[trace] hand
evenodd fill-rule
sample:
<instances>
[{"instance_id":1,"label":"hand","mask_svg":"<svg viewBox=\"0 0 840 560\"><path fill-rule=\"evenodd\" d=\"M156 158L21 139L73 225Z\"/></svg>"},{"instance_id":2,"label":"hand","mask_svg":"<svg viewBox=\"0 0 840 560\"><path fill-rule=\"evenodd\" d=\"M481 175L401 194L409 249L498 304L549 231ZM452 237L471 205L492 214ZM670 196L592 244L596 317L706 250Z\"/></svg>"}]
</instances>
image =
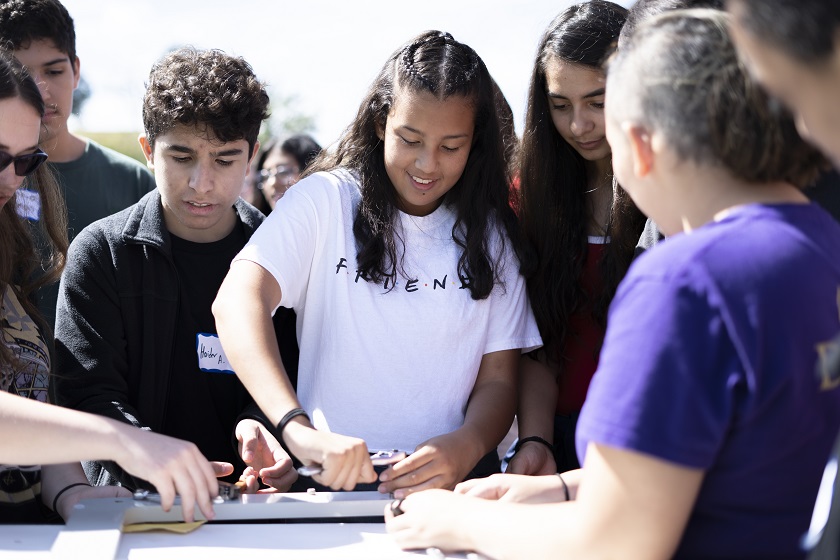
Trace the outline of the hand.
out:
<instances>
[{"instance_id":1,"label":"hand","mask_svg":"<svg viewBox=\"0 0 840 560\"><path fill-rule=\"evenodd\" d=\"M413 494L404 499L400 506L404 514L395 517L391 511L390 505L385 508L386 531L392 535L397 544L404 549L423 549L429 547L437 547L446 551L473 550L473 546L469 541L468 532L465 528L465 523L477 519L487 504L478 500L444 490L435 489Z\"/></svg>"},{"instance_id":2,"label":"hand","mask_svg":"<svg viewBox=\"0 0 840 560\"><path fill-rule=\"evenodd\" d=\"M560 502L565 501L565 492L561 480L556 476L533 476L510 474L494 474L489 477L473 479L463 482L455 487L455 493L491 500L534 504Z\"/></svg>"},{"instance_id":3,"label":"hand","mask_svg":"<svg viewBox=\"0 0 840 560\"><path fill-rule=\"evenodd\" d=\"M352 490L358 482L371 483L377 479L366 444L362 439L317 430L295 422L290 422L285 428L283 437L290 450L305 465L320 465L323 469L321 473L312 477L316 481L335 490Z\"/></svg>"},{"instance_id":4,"label":"hand","mask_svg":"<svg viewBox=\"0 0 840 560\"><path fill-rule=\"evenodd\" d=\"M161 505L164 511L170 511L176 495L181 496L181 504L184 521L189 522L194 521L194 509L196 504L204 516L209 520L214 518L212 501L218 494L218 484L215 469L224 472L227 468L224 463L211 464L192 443L115 422L114 426L118 433L116 440L120 445L113 458L124 469L131 474L148 481L155 486L161 498Z\"/></svg>"},{"instance_id":5,"label":"hand","mask_svg":"<svg viewBox=\"0 0 840 560\"><path fill-rule=\"evenodd\" d=\"M556 464L553 453L546 445L536 441L528 441L521 446L519 450L510 461L506 472L513 474L532 475L534 476L556 474L557 470Z\"/></svg>"},{"instance_id":6,"label":"hand","mask_svg":"<svg viewBox=\"0 0 840 560\"><path fill-rule=\"evenodd\" d=\"M128 489L118 486L77 486L70 489L61 494L56 505L58 514L66 521L77 503L82 500L105 498L131 497L132 493Z\"/></svg>"},{"instance_id":7,"label":"hand","mask_svg":"<svg viewBox=\"0 0 840 560\"><path fill-rule=\"evenodd\" d=\"M256 492L256 477L261 478L263 483L270 487L271 492L286 492L296 480L298 476L294 468L290 457L277 440L263 424L255 420L245 419L237 424L235 432L238 442L238 451L243 461L248 466L239 479L245 482L249 492Z\"/></svg>"},{"instance_id":8,"label":"hand","mask_svg":"<svg viewBox=\"0 0 840 560\"><path fill-rule=\"evenodd\" d=\"M468 475L478 461L474 455L464 450L469 449L459 431L435 437L423 443L407 458L391 466L380 475L381 483L378 490L384 493L393 493L395 498L403 498L411 493L426 489L439 488L451 489Z\"/></svg>"}]
</instances>

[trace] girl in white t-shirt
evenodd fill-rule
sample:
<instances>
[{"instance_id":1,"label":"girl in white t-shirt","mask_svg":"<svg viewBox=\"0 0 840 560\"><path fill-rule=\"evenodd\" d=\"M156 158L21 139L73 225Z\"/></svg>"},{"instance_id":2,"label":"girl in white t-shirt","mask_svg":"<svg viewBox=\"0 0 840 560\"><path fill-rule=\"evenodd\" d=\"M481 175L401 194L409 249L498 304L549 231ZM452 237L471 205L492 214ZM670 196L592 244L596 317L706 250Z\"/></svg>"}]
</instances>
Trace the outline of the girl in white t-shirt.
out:
<instances>
[{"instance_id":1,"label":"girl in white t-shirt","mask_svg":"<svg viewBox=\"0 0 840 560\"><path fill-rule=\"evenodd\" d=\"M520 352L541 344L519 271L516 219L510 208L502 143L490 75L476 52L444 33L433 31L422 34L390 56L333 153L325 155L282 199L233 264L212 308L227 357L289 451L304 465L322 467L314 480L335 489L353 489L358 484L378 481L368 452L395 448L410 454L380 474L378 489L399 496L427 488L449 488L467 477L482 457L493 452L511 424L515 402L515 375ZM271 315L279 305L296 309L300 357L297 388L288 379L272 331ZM264 482L272 484L271 461L254 461ZM273 442L268 442L260 457L271 456Z\"/></svg>"}]
</instances>

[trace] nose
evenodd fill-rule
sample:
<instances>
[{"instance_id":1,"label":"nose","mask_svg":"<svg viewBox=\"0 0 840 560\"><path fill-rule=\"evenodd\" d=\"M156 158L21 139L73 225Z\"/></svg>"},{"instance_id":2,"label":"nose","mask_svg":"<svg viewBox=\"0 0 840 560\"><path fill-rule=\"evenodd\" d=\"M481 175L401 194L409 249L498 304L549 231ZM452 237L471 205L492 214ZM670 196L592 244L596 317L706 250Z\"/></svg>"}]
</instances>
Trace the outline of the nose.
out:
<instances>
[{"instance_id":1,"label":"nose","mask_svg":"<svg viewBox=\"0 0 840 560\"><path fill-rule=\"evenodd\" d=\"M21 187L24 177L18 176L14 170L14 164L12 163L0 172L0 189L2 189L4 195L10 195Z\"/></svg>"},{"instance_id":2,"label":"nose","mask_svg":"<svg viewBox=\"0 0 840 560\"><path fill-rule=\"evenodd\" d=\"M570 124L570 130L574 136L579 137L585 134L594 128L594 124L591 118L587 115L585 111L579 110L576 109L573 114L571 123Z\"/></svg>"},{"instance_id":3,"label":"nose","mask_svg":"<svg viewBox=\"0 0 840 560\"><path fill-rule=\"evenodd\" d=\"M35 82L44 101L47 102L49 98L49 90L46 82L40 72L34 72L30 70L30 75Z\"/></svg>"},{"instance_id":4,"label":"nose","mask_svg":"<svg viewBox=\"0 0 840 560\"><path fill-rule=\"evenodd\" d=\"M199 164L194 166L190 175L189 183L189 187L198 193L205 193L211 191L213 188L213 182L212 171L207 165Z\"/></svg>"},{"instance_id":5,"label":"nose","mask_svg":"<svg viewBox=\"0 0 840 560\"><path fill-rule=\"evenodd\" d=\"M433 148L421 150L416 159L415 164L417 169L425 174L431 174L436 170L438 165L437 150Z\"/></svg>"}]
</instances>

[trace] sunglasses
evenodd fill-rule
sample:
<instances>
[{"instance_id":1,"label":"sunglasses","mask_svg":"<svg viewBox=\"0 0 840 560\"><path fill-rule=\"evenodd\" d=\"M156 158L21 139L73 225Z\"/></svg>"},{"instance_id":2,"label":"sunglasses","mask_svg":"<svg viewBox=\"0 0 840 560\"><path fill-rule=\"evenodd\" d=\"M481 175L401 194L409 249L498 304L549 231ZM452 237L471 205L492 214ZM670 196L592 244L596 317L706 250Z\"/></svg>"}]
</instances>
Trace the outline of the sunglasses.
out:
<instances>
[{"instance_id":1,"label":"sunglasses","mask_svg":"<svg viewBox=\"0 0 840 560\"><path fill-rule=\"evenodd\" d=\"M0 151L0 172L6 169L10 164L14 163L15 174L21 177L26 176L32 173L42 164L46 161L48 157L46 153L39 149L35 153L13 156L4 151Z\"/></svg>"}]
</instances>

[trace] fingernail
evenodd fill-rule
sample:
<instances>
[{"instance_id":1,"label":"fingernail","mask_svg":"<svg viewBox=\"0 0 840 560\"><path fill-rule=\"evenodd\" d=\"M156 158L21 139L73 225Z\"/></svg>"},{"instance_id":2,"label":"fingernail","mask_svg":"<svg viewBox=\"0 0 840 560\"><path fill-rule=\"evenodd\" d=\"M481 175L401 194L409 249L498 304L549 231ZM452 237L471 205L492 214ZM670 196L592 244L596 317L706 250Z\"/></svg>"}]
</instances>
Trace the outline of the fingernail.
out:
<instances>
[{"instance_id":1,"label":"fingernail","mask_svg":"<svg viewBox=\"0 0 840 560\"><path fill-rule=\"evenodd\" d=\"M404 499L406 496L406 492L403 490L396 490L393 494L395 499Z\"/></svg>"},{"instance_id":2,"label":"fingernail","mask_svg":"<svg viewBox=\"0 0 840 560\"><path fill-rule=\"evenodd\" d=\"M388 472L384 472L379 475L379 480L383 482L390 480L390 476L386 473Z\"/></svg>"}]
</instances>

